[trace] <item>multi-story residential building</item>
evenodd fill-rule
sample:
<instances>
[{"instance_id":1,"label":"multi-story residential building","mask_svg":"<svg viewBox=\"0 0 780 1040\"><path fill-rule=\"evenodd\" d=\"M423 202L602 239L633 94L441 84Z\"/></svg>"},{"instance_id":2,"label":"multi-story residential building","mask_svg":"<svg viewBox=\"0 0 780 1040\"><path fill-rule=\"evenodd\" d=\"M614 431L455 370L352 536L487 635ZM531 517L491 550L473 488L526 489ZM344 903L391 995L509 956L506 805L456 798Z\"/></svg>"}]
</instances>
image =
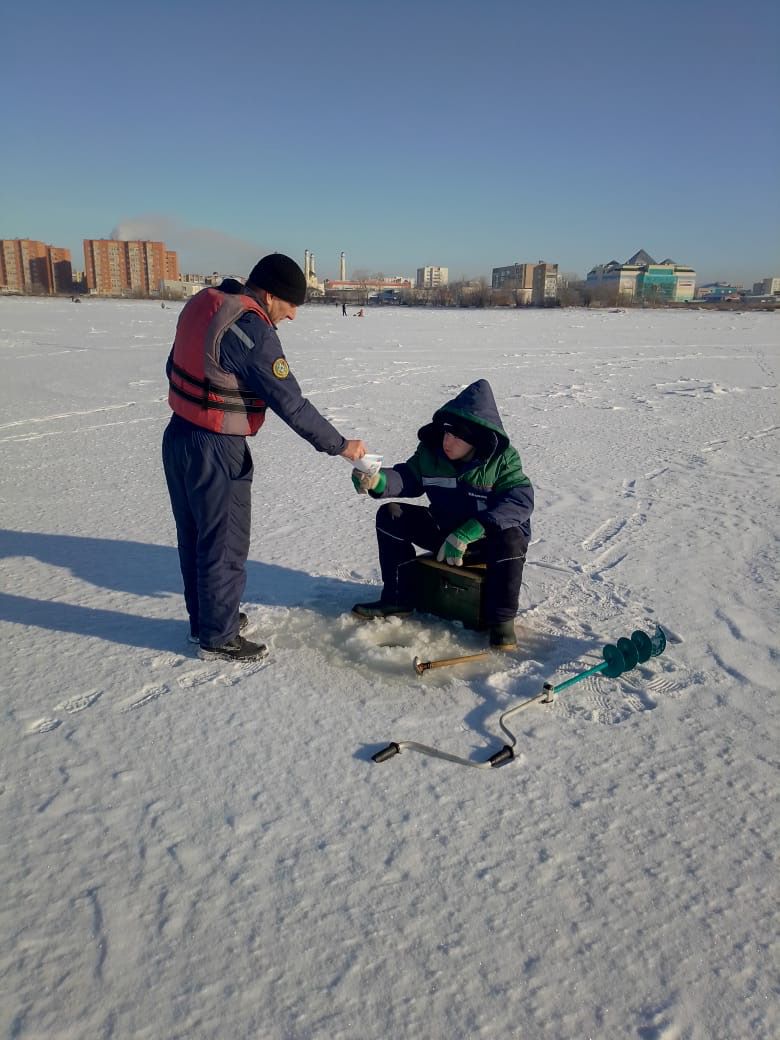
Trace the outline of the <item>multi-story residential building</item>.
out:
<instances>
[{"instance_id":1,"label":"multi-story residential building","mask_svg":"<svg viewBox=\"0 0 780 1040\"><path fill-rule=\"evenodd\" d=\"M515 294L516 302L520 305L530 304L532 297L534 264L520 263L509 265L492 269L491 287L495 290L510 290Z\"/></svg>"},{"instance_id":2,"label":"multi-story residential building","mask_svg":"<svg viewBox=\"0 0 780 1040\"><path fill-rule=\"evenodd\" d=\"M536 263L518 263L492 269L491 285L494 290L508 290L513 292L518 305L536 304L541 305L557 297L557 279L558 265L548 264L541 260Z\"/></svg>"},{"instance_id":3,"label":"multi-story residential building","mask_svg":"<svg viewBox=\"0 0 780 1040\"><path fill-rule=\"evenodd\" d=\"M753 295L771 296L780 295L780 277L769 277L753 284Z\"/></svg>"},{"instance_id":4,"label":"multi-story residential building","mask_svg":"<svg viewBox=\"0 0 780 1040\"><path fill-rule=\"evenodd\" d=\"M84 239L85 267L88 291L103 295L136 295L143 296L156 295L161 281L179 281L179 273L177 253L167 250L163 242L144 241L92 240Z\"/></svg>"},{"instance_id":5,"label":"multi-story residential building","mask_svg":"<svg viewBox=\"0 0 780 1040\"><path fill-rule=\"evenodd\" d=\"M448 284L448 268L437 266L427 266L416 269L416 289L431 289Z\"/></svg>"},{"instance_id":6,"label":"multi-story residential building","mask_svg":"<svg viewBox=\"0 0 780 1040\"><path fill-rule=\"evenodd\" d=\"M0 287L7 291L39 294L70 293L72 289L72 274L71 255L69 250L49 245L39 241L23 239L0 240Z\"/></svg>"},{"instance_id":7,"label":"multi-story residential building","mask_svg":"<svg viewBox=\"0 0 780 1040\"><path fill-rule=\"evenodd\" d=\"M640 250L622 265L614 260L604 265L597 265L588 272L586 282L591 287L604 286L614 292L616 301L638 299L647 301L686 302L694 299L696 274L690 266L678 264L669 258L658 263L644 250Z\"/></svg>"},{"instance_id":8,"label":"multi-story residential building","mask_svg":"<svg viewBox=\"0 0 780 1040\"><path fill-rule=\"evenodd\" d=\"M73 286L71 251L65 248L50 246L49 250L47 274L52 293L71 293Z\"/></svg>"},{"instance_id":9,"label":"multi-story residential building","mask_svg":"<svg viewBox=\"0 0 780 1040\"><path fill-rule=\"evenodd\" d=\"M495 290L507 290L513 292L518 305L526 305L531 303L533 283L534 264L520 263L513 264L492 269L491 287Z\"/></svg>"},{"instance_id":10,"label":"multi-story residential building","mask_svg":"<svg viewBox=\"0 0 780 1040\"><path fill-rule=\"evenodd\" d=\"M557 299L558 275L558 265L540 261L534 266L531 303L538 306L548 305Z\"/></svg>"}]
</instances>

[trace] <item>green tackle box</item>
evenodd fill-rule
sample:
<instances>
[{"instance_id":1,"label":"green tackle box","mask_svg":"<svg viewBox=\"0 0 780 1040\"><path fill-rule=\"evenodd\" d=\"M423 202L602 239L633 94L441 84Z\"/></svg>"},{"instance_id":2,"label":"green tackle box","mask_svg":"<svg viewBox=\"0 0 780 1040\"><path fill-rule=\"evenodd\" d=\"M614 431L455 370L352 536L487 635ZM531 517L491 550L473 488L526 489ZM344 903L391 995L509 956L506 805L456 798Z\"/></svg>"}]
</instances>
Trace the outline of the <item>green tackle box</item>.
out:
<instances>
[{"instance_id":1,"label":"green tackle box","mask_svg":"<svg viewBox=\"0 0 780 1040\"><path fill-rule=\"evenodd\" d=\"M450 620L461 621L466 628L481 630L488 627L485 620L485 564L459 567L437 562L433 555L421 554L409 566L408 578L411 582L413 603L416 610Z\"/></svg>"}]
</instances>

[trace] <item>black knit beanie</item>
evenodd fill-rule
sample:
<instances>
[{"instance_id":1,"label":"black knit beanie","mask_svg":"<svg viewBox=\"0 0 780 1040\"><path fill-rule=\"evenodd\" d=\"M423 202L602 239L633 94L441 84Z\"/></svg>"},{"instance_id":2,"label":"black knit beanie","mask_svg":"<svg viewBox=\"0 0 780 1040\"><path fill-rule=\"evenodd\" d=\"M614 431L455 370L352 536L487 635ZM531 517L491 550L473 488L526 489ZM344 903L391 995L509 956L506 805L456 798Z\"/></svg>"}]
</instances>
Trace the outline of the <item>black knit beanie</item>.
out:
<instances>
[{"instance_id":1,"label":"black knit beanie","mask_svg":"<svg viewBox=\"0 0 780 1040\"><path fill-rule=\"evenodd\" d=\"M467 420L453 416L447 415L442 418L441 425L443 432L449 432L460 439L473 446L477 444L479 434L474 425Z\"/></svg>"},{"instance_id":2,"label":"black knit beanie","mask_svg":"<svg viewBox=\"0 0 780 1040\"><path fill-rule=\"evenodd\" d=\"M304 303L307 289L306 281L303 271L293 259L281 253L274 253L265 256L256 263L246 281L256 288L262 289L291 304L298 306Z\"/></svg>"},{"instance_id":3,"label":"black knit beanie","mask_svg":"<svg viewBox=\"0 0 780 1040\"><path fill-rule=\"evenodd\" d=\"M464 418L445 413L440 419L440 425L442 432L449 431L462 440L471 445L479 456L489 458L495 450L498 443L495 433L479 424Z\"/></svg>"}]
</instances>

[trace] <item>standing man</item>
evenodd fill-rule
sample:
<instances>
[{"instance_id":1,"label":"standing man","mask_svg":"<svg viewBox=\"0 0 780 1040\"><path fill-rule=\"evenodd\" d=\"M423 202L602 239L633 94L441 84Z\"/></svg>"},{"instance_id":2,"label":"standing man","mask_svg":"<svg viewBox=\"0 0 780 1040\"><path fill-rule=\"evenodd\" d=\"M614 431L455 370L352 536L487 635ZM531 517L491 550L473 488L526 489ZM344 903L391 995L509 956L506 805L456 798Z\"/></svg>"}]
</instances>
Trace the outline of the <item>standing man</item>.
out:
<instances>
[{"instance_id":1,"label":"standing man","mask_svg":"<svg viewBox=\"0 0 780 1040\"><path fill-rule=\"evenodd\" d=\"M290 257L275 252L262 258L252 270L244 286L236 279L227 279L217 288L206 288L193 297L181 311L166 368L169 384L169 403L174 413L163 436L163 463L175 521L191 641L200 643L200 656L247 662L265 657L268 648L239 634L249 623L238 607L245 587L251 516L252 458L245 438L258 433L269 407L316 450L356 461L366 453L364 441L344 438L303 395L282 350L276 327L283 320L293 320L306 295L305 275Z\"/></svg>"}]
</instances>

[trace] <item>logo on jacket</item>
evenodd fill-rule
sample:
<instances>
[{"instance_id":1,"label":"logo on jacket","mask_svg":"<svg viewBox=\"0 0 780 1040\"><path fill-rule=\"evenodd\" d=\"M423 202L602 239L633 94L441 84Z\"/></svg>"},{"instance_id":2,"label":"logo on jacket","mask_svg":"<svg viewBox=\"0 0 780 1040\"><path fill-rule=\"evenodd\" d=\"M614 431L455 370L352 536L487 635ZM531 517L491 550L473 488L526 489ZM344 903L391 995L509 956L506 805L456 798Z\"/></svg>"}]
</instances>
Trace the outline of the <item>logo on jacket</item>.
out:
<instances>
[{"instance_id":1,"label":"logo on jacket","mask_svg":"<svg viewBox=\"0 0 780 1040\"><path fill-rule=\"evenodd\" d=\"M273 362L272 371L275 377L279 379L284 379L288 377L289 373L289 365L284 357L280 357Z\"/></svg>"}]
</instances>

